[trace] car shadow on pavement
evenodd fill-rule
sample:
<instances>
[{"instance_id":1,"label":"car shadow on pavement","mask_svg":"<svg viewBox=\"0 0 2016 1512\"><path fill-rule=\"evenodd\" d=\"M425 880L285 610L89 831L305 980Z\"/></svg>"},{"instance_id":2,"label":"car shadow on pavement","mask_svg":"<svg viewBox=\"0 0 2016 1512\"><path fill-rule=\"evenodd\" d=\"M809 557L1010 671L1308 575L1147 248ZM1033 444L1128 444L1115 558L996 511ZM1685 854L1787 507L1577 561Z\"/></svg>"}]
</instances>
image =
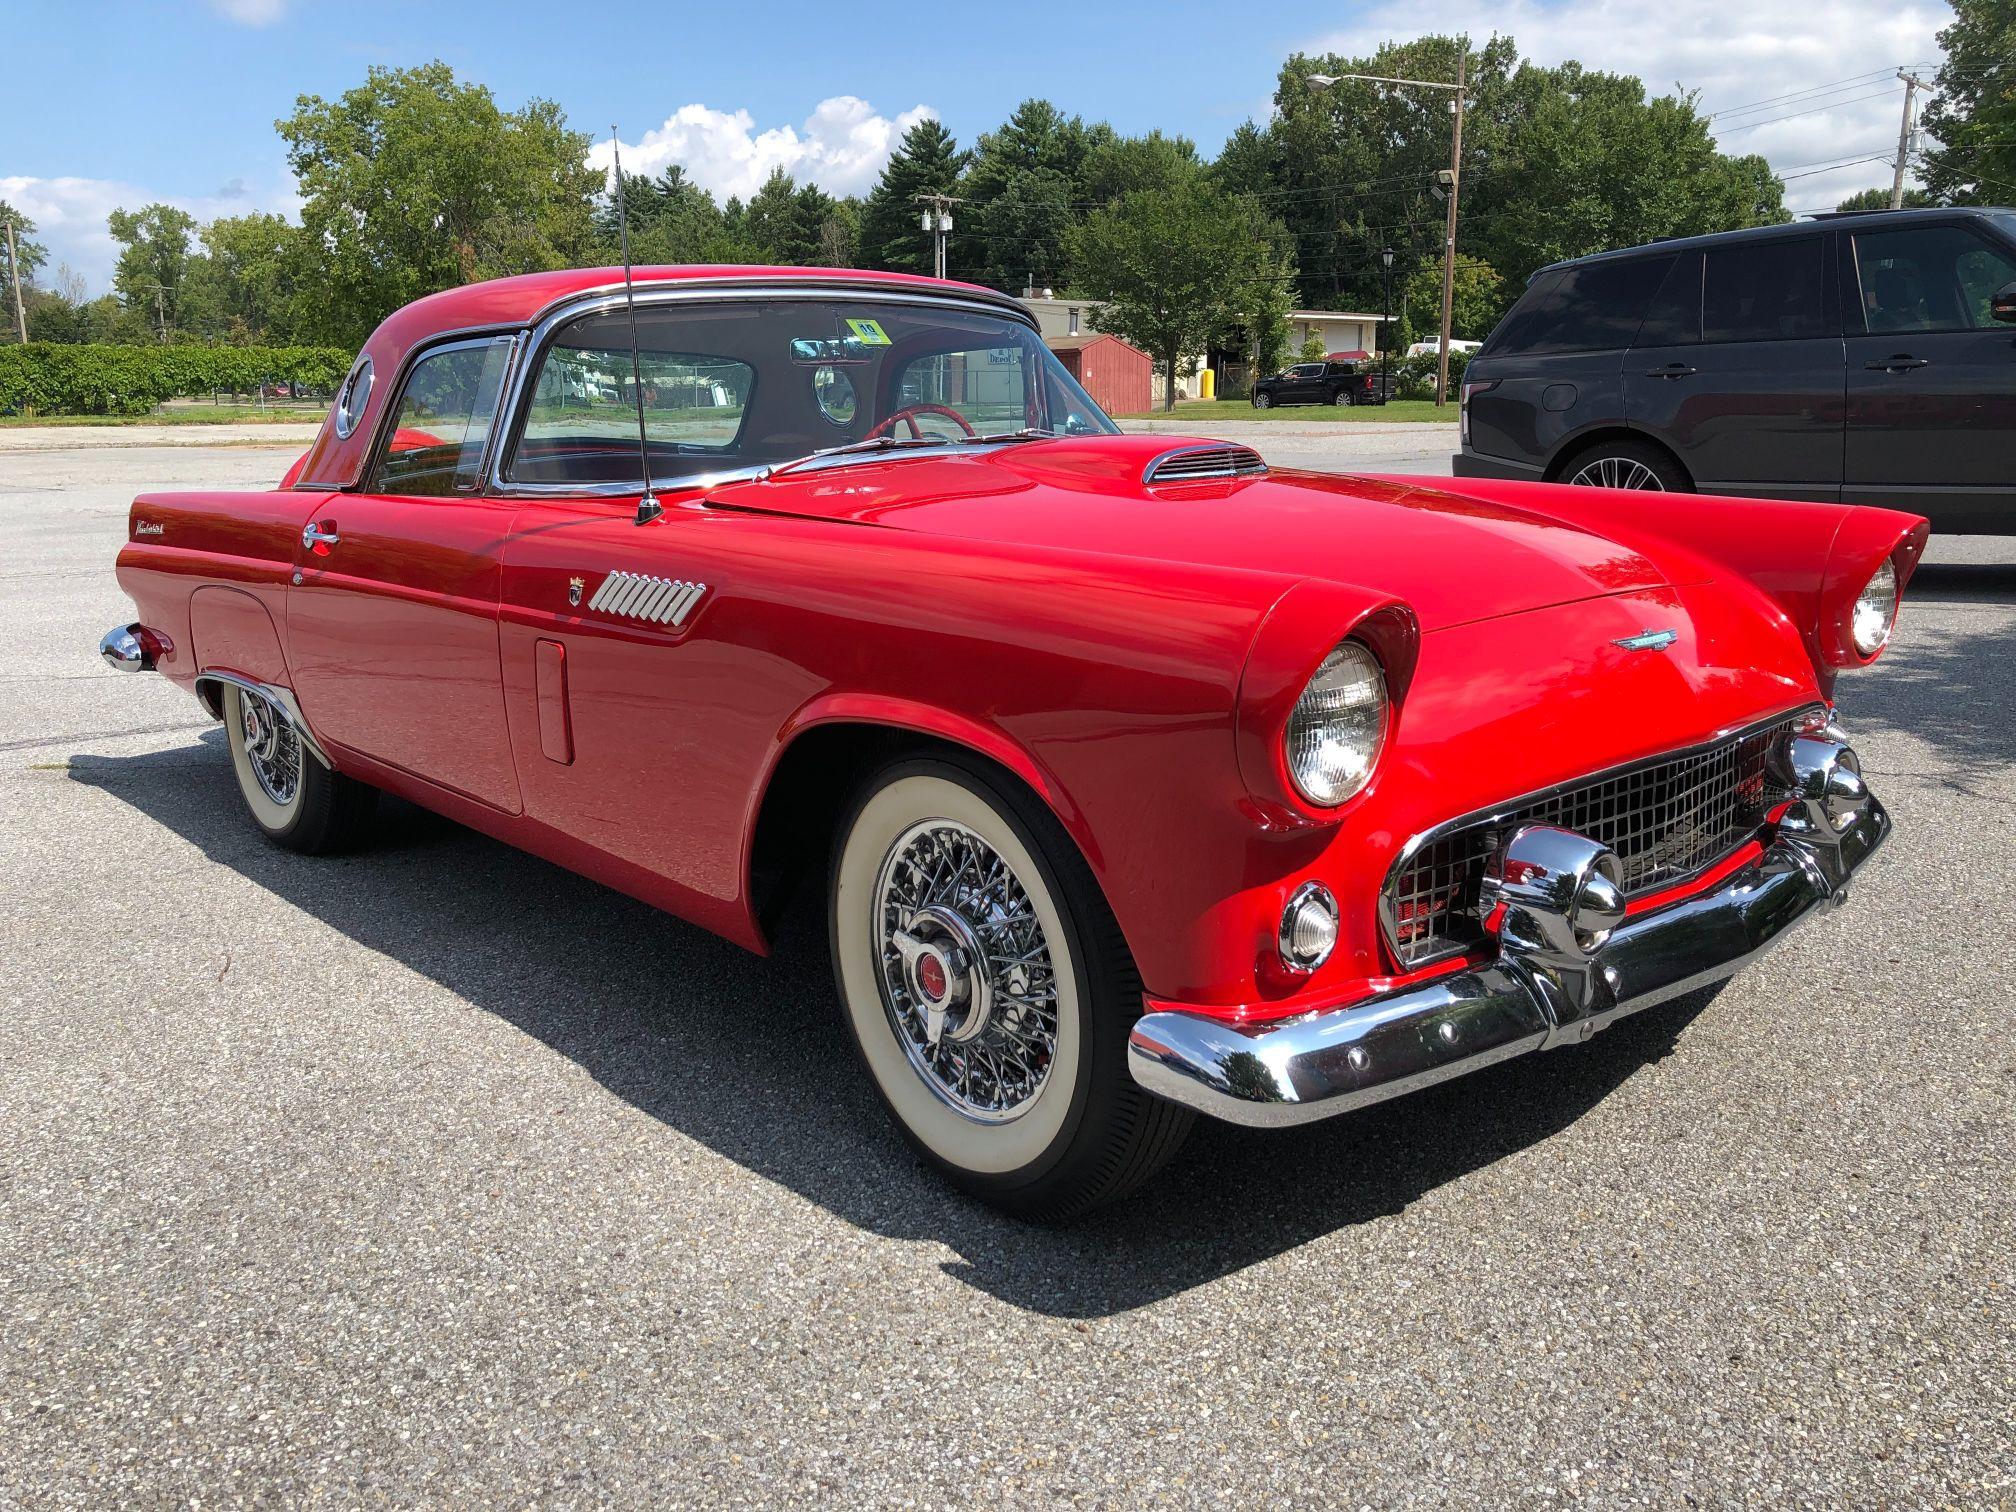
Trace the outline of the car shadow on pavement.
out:
<instances>
[{"instance_id":1,"label":"car shadow on pavement","mask_svg":"<svg viewBox=\"0 0 2016 1512\"><path fill-rule=\"evenodd\" d=\"M1331 1232L1402 1211L1420 1197L1566 1129L1634 1073L1667 1054L1714 990L1639 1014L1574 1050L1526 1057L1424 1093L1295 1131L1257 1133L1201 1120L1180 1156L1144 1194L1066 1230L1027 1226L949 1191L889 1127L846 1046L833 997L820 909L797 909L768 961L589 881L401 802L386 801L373 847L346 858L306 859L266 844L243 811L219 731L192 745L131 757L73 754L70 778L114 796L343 936L429 978L577 1063L608 1091L680 1133L862 1228L896 1239L939 1242L954 1252L945 1273L1018 1308L1076 1320L1127 1311L1208 1283Z\"/></svg>"},{"instance_id":2,"label":"car shadow on pavement","mask_svg":"<svg viewBox=\"0 0 2016 1512\"><path fill-rule=\"evenodd\" d=\"M2016 564L1925 564L1911 579L1903 610L1903 632L1897 642L1870 671L1846 673L1836 688L1843 719L1851 739L1864 727L1892 731L1930 744L1963 775L1986 765L2016 765L2016 723L2008 715L2016 700L2016 615L1964 614L1956 627L1946 615L1937 626L1913 620L1913 607L1992 606L2016 610Z\"/></svg>"}]
</instances>

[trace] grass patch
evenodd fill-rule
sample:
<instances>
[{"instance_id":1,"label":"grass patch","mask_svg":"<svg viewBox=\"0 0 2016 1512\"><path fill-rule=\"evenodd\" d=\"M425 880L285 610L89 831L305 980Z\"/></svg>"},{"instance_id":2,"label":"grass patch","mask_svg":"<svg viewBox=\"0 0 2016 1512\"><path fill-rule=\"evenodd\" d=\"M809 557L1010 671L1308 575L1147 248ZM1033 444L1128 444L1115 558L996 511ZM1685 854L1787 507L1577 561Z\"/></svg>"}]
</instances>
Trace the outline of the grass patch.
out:
<instances>
[{"instance_id":1,"label":"grass patch","mask_svg":"<svg viewBox=\"0 0 2016 1512\"><path fill-rule=\"evenodd\" d=\"M79 415L49 414L0 417L0 428L81 427L111 427L197 424L320 423L327 412L327 405L287 407L270 404L263 409L255 405L178 405L163 407L144 415Z\"/></svg>"},{"instance_id":2,"label":"grass patch","mask_svg":"<svg viewBox=\"0 0 2016 1512\"><path fill-rule=\"evenodd\" d=\"M1384 405L1353 406L1303 405L1278 406L1265 410L1255 409L1247 400L1231 401L1181 401L1173 412L1159 411L1115 417L1123 419L1165 421L1183 425L1238 421L1255 421L1265 423L1438 423L1455 424L1458 413L1455 403L1439 408L1428 400L1393 400Z\"/></svg>"}]
</instances>

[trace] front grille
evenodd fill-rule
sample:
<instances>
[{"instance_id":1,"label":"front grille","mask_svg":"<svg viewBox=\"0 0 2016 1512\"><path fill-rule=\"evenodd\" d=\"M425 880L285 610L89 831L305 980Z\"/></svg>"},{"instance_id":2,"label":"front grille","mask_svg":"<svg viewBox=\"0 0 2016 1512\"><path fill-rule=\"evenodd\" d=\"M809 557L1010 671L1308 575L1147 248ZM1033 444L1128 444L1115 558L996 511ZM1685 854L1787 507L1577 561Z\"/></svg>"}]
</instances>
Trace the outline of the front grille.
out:
<instances>
[{"instance_id":1,"label":"front grille","mask_svg":"<svg viewBox=\"0 0 2016 1512\"><path fill-rule=\"evenodd\" d=\"M1717 743L1606 773L1435 831L1392 871L1381 899L1387 937L1404 966L1414 967L1469 950L1485 938L1479 900L1487 862L1510 835L1525 824L1550 824L1581 834L1610 848L1620 860L1626 896L1636 896L1687 879L1726 858L1754 833L1771 805L1765 777L1766 759L1776 738L1804 722L1811 711L1800 711Z\"/></svg>"},{"instance_id":2,"label":"front grille","mask_svg":"<svg viewBox=\"0 0 2016 1512\"><path fill-rule=\"evenodd\" d=\"M1268 466L1256 451L1244 446L1222 445L1179 448L1156 457L1144 471L1143 484L1164 484L1265 474Z\"/></svg>"}]
</instances>

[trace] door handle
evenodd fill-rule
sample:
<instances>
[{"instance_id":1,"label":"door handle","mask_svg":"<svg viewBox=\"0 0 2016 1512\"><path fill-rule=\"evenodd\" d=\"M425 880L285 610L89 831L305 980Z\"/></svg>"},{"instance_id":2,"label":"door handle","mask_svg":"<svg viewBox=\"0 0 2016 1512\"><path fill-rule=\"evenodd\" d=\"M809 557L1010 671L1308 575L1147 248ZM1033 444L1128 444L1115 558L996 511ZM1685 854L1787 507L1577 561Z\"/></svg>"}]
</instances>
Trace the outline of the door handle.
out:
<instances>
[{"instance_id":1,"label":"door handle","mask_svg":"<svg viewBox=\"0 0 2016 1512\"><path fill-rule=\"evenodd\" d=\"M316 555L327 555L330 547L340 543L340 536L337 532L333 522L329 522L329 528L325 531L318 522L311 521L303 529L301 539L304 547Z\"/></svg>"},{"instance_id":2,"label":"door handle","mask_svg":"<svg viewBox=\"0 0 2016 1512\"><path fill-rule=\"evenodd\" d=\"M1886 359L1872 360L1865 363L1865 370L1875 371L1900 372L1923 367L1928 365L1929 360L1915 357L1908 354L1896 354Z\"/></svg>"},{"instance_id":3,"label":"door handle","mask_svg":"<svg viewBox=\"0 0 2016 1512\"><path fill-rule=\"evenodd\" d=\"M1696 367L1676 362L1661 367L1647 370L1645 376L1666 379L1675 379L1693 375L1697 372Z\"/></svg>"}]
</instances>

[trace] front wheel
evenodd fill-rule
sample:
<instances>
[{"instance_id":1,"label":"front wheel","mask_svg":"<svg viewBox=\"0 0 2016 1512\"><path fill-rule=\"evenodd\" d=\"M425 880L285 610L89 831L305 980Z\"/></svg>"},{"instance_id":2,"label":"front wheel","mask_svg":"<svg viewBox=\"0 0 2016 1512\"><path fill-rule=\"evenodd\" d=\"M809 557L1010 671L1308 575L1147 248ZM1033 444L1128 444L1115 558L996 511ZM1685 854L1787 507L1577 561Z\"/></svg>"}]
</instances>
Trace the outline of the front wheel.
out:
<instances>
[{"instance_id":1,"label":"front wheel","mask_svg":"<svg viewBox=\"0 0 2016 1512\"><path fill-rule=\"evenodd\" d=\"M251 816L268 839L285 848L309 854L324 854L348 848L367 830L374 809L377 790L331 770L310 752L291 716L280 703L231 683L222 686L220 703L238 785Z\"/></svg>"},{"instance_id":2,"label":"front wheel","mask_svg":"<svg viewBox=\"0 0 2016 1512\"><path fill-rule=\"evenodd\" d=\"M956 1187L1023 1217L1061 1221L1122 1196L1150 1178L1178 1148L1193 1115L1141 1091L1127 1070L1127 1038L1142 1001L1130 957L1087 867L1048 809L978 763L914 759L885 767L862 783L839 830L832 865L829 920L837 985L847 1026L884 1106L909 1143Z\"/></svg>"}]
</instances>

